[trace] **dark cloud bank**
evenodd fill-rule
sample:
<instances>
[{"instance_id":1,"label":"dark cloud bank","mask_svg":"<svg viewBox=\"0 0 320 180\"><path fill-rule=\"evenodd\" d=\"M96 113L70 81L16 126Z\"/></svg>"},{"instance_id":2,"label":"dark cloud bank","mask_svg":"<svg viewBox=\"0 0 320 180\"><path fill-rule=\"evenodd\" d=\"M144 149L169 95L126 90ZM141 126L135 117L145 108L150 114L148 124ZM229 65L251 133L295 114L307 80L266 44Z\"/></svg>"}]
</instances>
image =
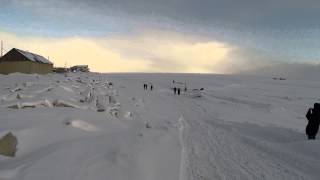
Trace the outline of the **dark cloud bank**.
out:
<instances>
[{"instance_id":1,"label":"dark cloud bank","mask_svg":"<svg viewBox=\"0 0 320 180\"><path fill-rule=\"evenodd\" d=\"M148 18L155 24L168 25L165 27L182 29L196 33L201 32L209 37L238 46L225 61L230 61L228 66L222 68L228 69L233 72L246 72L264 74L276 74L286 76L294 75L297 76L314 76L320 72L319 65L313 64L298 63L290 62L291 57L281 56L277 56L277 52L296 51L301 55L308 57L320 44L313 40L320 35L319 31L320 27L319 19L320 15L320 1L316 0L215 0L67 0L63 1L47 0L15 0L15 3L28 7L59 16L59 14L67 15L72 18L82 18L73 16L79 16L82 12L86 16L89 14L98 14L101 19L100 23L109 23L103 21L103 16L123 17L129 21L143 21ZM312 52L308 52L308 45L315 47ZM250 68L245 69L248 63Z\"/></svg>"},{"instance_id":2,"label":"dark cloud bank","mask_svg":"<svg viewBox=\"0 0 320 180\"><path fill-rule=\"evenodd\" d=\"M61 11L72 10L81 7L82 10L88 10L97 13L107 13L111 11L116 12L126 13L130 15L145 16L157 16L166 17L188 23L197 22L203 25L230 24L241 27L267 29L273 28L278 29L282 28L287 29L296 28L294 29L319 27L318 18L320 15L320 1L314 0L267 0L269 1L261 0L189 0L66 0L62 1L44 0L14 0L27 5L42 7L46 9L53 7L59 7Z\"/></svg>"}]
</instances>

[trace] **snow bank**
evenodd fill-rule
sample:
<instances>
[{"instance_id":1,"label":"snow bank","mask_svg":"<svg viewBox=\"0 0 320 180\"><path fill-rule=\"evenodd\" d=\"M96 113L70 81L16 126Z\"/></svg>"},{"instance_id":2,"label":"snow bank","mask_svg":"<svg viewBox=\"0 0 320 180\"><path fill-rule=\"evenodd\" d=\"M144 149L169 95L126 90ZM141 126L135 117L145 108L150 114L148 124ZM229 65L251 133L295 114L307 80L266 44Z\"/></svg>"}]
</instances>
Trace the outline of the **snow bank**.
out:
<instances>
[{"instance_id":1,"label":"snow bank","mask_svg":"<svg viewBox=\"0 0 320 180\"><path fill-rule=\"evenodd\" d=\"M91 132L95 132L99 131L99 128L93 125L88 123L88 122L82 120L76 119L77 120L72 120L67 122L71 124L69 125L75 128L78 128L85 131Z\"/></svg>"}]
</instances>

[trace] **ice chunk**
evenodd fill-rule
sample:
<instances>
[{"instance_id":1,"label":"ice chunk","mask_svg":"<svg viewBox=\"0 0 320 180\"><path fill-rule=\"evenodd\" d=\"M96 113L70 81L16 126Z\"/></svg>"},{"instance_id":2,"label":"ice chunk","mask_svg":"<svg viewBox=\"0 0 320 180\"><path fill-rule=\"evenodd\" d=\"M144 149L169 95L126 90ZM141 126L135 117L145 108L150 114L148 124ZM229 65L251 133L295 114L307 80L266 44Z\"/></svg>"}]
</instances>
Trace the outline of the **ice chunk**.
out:
<instances>
[{"instance_id":1,"label":"ice chunk","mask_svg":"<svg viewBox=\"0 0 320 180\"><path fill-rule=\"evenodd\" d=\"M73 120L69 121L68 125L72 126L73 127L81 129L85 131L91 132L95 132L100 130L99 128L91 124L88 123L88 122L78 119Z\"/></svg>"},{"instance_id":2,"label":"ice chunk","mask_svg":"<svg viewBox=\"0 0 320 180\"><path fill-rule=\"evenodd\" d=\"M0 139L0 154L5 156L14 157L17 150L17 146L18 142L17 138L10 132L8 133Z\"/></svg>"}]
</instances>

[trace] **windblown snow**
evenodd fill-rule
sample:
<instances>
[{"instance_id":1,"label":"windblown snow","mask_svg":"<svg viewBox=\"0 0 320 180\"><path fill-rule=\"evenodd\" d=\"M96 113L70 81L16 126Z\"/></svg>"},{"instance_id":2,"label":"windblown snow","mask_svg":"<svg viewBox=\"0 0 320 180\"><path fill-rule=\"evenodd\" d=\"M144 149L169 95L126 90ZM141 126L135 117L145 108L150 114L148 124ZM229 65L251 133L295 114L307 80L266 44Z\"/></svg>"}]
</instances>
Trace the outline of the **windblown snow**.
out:
<instances>
[{"instance_id":1,"label":"windblown snow","mask_svg":"<svg viewBox=\"0 0 320 180\"><path fill-rule=\"evenodd\" d=\"M0 134L11 132L18 138L17 156L11 158L0 155L0 179L13 180L42 180L46 179L61 180L164 180L265 179L316 179L320 178L320 140L307 141L304 132L306 124L305 113L319 98L320 81L288 79L284 80L275 80L270 77L250 76L180 74L115 74L81 73L38 75L15 74L0 76ZM172 88L178 83L181 87L187 85L187 91L181 90L181 95L174 95ZM143 89L143 84L153 85L153 91Z\"/></svg>"}]
</instances>

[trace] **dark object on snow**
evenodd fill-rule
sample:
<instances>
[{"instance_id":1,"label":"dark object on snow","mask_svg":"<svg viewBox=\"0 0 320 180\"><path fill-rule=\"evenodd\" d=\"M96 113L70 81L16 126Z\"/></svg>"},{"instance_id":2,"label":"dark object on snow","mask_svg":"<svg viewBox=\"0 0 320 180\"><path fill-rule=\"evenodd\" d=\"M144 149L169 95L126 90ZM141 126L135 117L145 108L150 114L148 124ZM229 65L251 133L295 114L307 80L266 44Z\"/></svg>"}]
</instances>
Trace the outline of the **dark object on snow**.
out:
<instances>
[{"instance_id":1,"label":"dark object on snow","mask_svg":"<svg viewBox=\"0 0 320 180\"><path fill-rule=\"evenodd\" d=\"M308 119L308 123L306 127L306 134L308 137L308 139L315 139L319 129L320 119L320 104L315 102L313 110L312 108L309 108L308 113L307 111L306 118Z\"/></svg>"},{"instance_id":2,"label":"dark object on snow","mask_svg":"<svg viewBox=\"0 0 320 180\"><path fill-rule=\"evenodd\" d=\"M174 90L174 94L176 94L177 88L175 87L172 89Z\"/></svg>"},{"instance_id":3,"label":"dark object on snow","mask_svg":"<svg viewBox=\"0 0 320 180\"><path fill-rule=\"evenodd\" d=\"M149 128L153 128L152 127L149 122L146 122L146 128L151 129Z\"/></svg>"},{"instance_id":4,"label":"dark object on snow","mask_svg":"<svg viewBox=\"0 0 320 180\"><path fill-rule=\"evenodd\" d=\"M148 89L148 85L146 84L144 84L144 90L147 90Z\"/></svg>"},{"instance_id":5,"label":"dark object on snow","mask_svg":"<svg viewBox=\"0 0 320 180\"><path fill-rule=\"evenodd\" d=\"M271 78L274 80L286 80L286 78L281 78L283 77L278 78L276 77Z\"/></svg>"},{"instance_id":6,"label":"dark object on snow","mask_svg":"<svg viewBox=\"0 0 320 180\"><path fill-rule=\"evenodd\" d=\"M151 83L150 88L151 92L153 89L153 85Z\"/></svg>"},{"instance_id":7,"label":"dark object on snow","mask_svg":"<svg viewBox=\"0 0 320 180\"><path fill-rule=\"evenodd\" d=\"M204 88L200 88L201 91L205 89Z\"/></svg>"},{"instance_id":8,"label":"dark object on snow","mask_svg":"<svg viewBox=\"0 0 320 180\"><path fill-rule=\"evenodd\" d=\"M17 144L18 142L16 137L10 132L8 133L0 139L0 154L5 156L14 157L17 150Z\"/></svg>"},{"instance_id":9,"label":"dark object on snow","mask_svg":"<svg viewBox=\"0 0 320 180\"><path fill-rule=\"evenodd\" d=\"M177 90L179 96L180 94L181 89L179 88Z\"/></svg>"}]
</instances>

